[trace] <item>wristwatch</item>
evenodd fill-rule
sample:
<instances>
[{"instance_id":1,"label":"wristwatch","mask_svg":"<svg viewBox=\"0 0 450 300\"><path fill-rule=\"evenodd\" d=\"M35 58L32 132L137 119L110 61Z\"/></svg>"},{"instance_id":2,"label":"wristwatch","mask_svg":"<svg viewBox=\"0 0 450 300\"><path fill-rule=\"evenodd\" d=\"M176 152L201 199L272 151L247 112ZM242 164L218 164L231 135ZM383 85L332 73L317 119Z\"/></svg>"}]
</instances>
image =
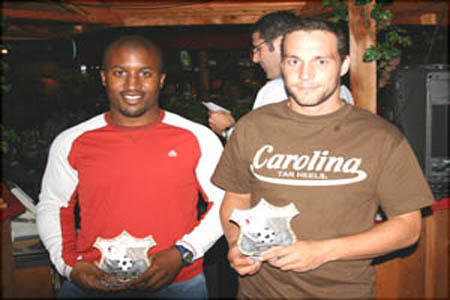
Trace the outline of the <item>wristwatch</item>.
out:
<instances>
[{"instance_id":1,"label":"wristwatch","mask_svg":"<svg viewBox=\"0 0 450 300\"><path fill-rule=\"evenodd\" d=\"M194 260L194 256L192 252L188 249L181 245L174 245L175 248L180 252L182 261L183 262L183 266L188 266L192 264Z\"/></svg>"}]
</instances>

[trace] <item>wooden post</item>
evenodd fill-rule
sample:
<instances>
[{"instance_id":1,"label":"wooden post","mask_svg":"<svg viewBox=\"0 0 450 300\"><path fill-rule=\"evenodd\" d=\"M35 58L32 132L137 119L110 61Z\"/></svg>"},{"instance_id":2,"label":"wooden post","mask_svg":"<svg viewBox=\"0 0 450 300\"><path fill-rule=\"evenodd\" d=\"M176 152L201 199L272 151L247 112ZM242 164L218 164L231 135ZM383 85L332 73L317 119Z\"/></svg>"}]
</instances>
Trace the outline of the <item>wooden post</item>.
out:
<instances>
[{"instance_id":1,"label":"wooden post","mask_svg":"<svg viewBox=\"0 0 450 300\"><path fill-rule=\"evenodd\" d=\"M0 236L1 240L0 263L1 270L0 275L0 298L17 298L16 287L16 283L14 273L14 260L12 247L11 234L11 223L10 219L0 221Z\"/></svg>"},{"instance_id":2,"label":"wooden post","mask_svg":"<svg viewBox=\"0 0 450 300\"><path fill-rule=\"evenodd\" d=\"M350 44L350 60L351 64L350 71L350 81L352 94L356 105L376 114L377 81L376 78L376 62L367 63L363 62L363 56L366 49L370 46L376 44L376 23L370 16L370 12L375 3L374 0L370 3L363 6L358 6L354 4L355 0L348 0L348 8Z\"/></svg>"}]
</instances>

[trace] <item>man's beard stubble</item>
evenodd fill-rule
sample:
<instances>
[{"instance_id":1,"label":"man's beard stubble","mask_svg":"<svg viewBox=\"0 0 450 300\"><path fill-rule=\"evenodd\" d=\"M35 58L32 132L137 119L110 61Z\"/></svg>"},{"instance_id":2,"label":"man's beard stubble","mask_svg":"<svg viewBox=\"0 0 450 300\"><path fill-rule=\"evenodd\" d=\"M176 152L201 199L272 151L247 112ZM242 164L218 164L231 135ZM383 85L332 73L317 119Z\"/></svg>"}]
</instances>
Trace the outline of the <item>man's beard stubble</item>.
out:
<instances>
[{"instance_id":1,"label":"man's beard stubble","mask_svg":"<svg viewBox=\"0 0 450 300\"><path fill-rule=\"evenodd\" d=\"M321 96L320 94L319 100L313 103L307 103L307 101L301 101L290 88L286 85L285 84L285 89L288 96L294 100L299 106L306 107L315 107L320 105L328 100L334 93L340 85L340 77L338 77L333 88L328 92L326 90Z\"/></svg>"},{"instance_id":2,"label":"man's beard stubble","mask_svg":"<svg viewBox=\"0 0 450 300\"><path fill-rule=\"evenodd\" d=\"M121 114L127 117L133 118L137 118L142 116L143 115L149 110L148 107L145 106L138 110L132 112L125 109L121 108L119 110Z\"/></svg>"}]
</instances>

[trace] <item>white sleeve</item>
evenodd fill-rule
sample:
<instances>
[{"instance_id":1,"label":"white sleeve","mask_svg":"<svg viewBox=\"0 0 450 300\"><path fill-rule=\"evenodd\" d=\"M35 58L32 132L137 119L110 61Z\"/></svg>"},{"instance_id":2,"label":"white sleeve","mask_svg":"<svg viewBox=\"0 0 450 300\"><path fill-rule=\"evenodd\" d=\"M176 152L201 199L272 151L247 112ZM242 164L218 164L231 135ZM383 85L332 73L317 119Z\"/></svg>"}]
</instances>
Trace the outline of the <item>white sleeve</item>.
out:
<instances>
[{"instance_id":1,"label":"white sleeve","mask_svg":"<svg viewBox=\"0 0 450 300\"><path fill-rule=\"evenodd\" d=\"M40 238L48 251L52 262L59 273L69 278L72 267L66 264L63 259L63 255L62 251L63 245L61 219L61 208L68 206L72 196L78 183L78 174L71 166L68 161L68 157L70 149L72 143L60 135L55 139L50 148L47 165L43 177L41 190L37 207L37 227Z\"/></svg>"},{"instance_id":2,"label":"white sleeve","mask_svg":"<svg viewBox=\"0 0 450 300\"><path fill-rule=\"evenodd\" d=\"M350 104L354 105L354 101L352 95L350 91L345 85L341 85L340 88L340 98L345 100L348 104Z\"/></svg>"},{"instance_id":3,"label":"white sleeve","mask_svg":"<svg viewBox=\"0 0 450 300\"><path fill-rule=\"evenodd\" d=\"M284 85L284 81L280 78L276 78L266 83L258 92L253 106L253 110L268 104L280 102L288 98Z\"/></svg>"},{"instance_id":4,"label":"white sleeve","mask_svg":"<svg viewBox=\"0 0 450 300\"><path fill-rule=\"evenodd\" d=\"M64 131L58 135L52 143L49 152L47 164L43 177L39 199L37 206L37 227L40 238L48 251L52 262L59 273L68 278L72 269L73 261L77 259L76 252L71 249L67 249L64 254L70 262L64 260L63 255L63 241L62 222L67 221L63 218L69 218L71 223L74 218L74 212L63 209L70 207L71 202L79 182L78 171L73 168L69 161L69 155L72 150L72 145L77 138L86 131L95 129L105 125L106 123L102 114ZM65 229L64 237L71 242L76 243L76 227Z\"/></svg>"},{"instance_id":5,"label":"white sleeve","mask_svg":"<svg viewBox=\"0 0 450 300\"><path fill-rule=\"evenodd\" d=\"M194 260L203 257L205 253L223 234L219 213L220 208L225 192L213 184L211 180L212 175L220 159L223 150L223 146L217 136L205 126L202 131L195 133L199 142L201 150L201 157L195 170L198 181L211 206L199 223L192 232L183 236L181 240L176 243L181 244L187 248L192 250L194 254Z\"/></svg>"}]
</instances>

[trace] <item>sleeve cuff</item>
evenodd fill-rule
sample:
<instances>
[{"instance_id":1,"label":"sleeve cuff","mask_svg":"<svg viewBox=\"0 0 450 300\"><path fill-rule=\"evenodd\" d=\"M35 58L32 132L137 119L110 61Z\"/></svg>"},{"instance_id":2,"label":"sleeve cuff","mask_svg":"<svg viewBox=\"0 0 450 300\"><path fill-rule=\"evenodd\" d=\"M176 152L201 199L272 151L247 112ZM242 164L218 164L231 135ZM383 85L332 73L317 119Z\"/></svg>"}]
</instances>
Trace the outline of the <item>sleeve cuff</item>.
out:
<instances>
[{"instance_id":1,"label":"sleeve cuff","mask_svg":"<svg viewBox=\"0 0 450 300\"><path fill-rule=\"evenodd\" d=\"M222 135L222 137L228 140L230 137L234 129L234 124L228 127L223 131L221 135Z\"/></svg>"},{"instance_id":2,"label":"sleeve cuff","mask_svg":"<svg viewBox=\"0 0 450 300\"><path fill-rule=\"evenodd\" d=\"M193 254L194 260L198 259L199 258L204 255L201 254L197 251L195 249L191 244L185 241L181 240L180 240L175 243L176 245L180 245L191 251Z\"/></svg>"}]
</instances>

